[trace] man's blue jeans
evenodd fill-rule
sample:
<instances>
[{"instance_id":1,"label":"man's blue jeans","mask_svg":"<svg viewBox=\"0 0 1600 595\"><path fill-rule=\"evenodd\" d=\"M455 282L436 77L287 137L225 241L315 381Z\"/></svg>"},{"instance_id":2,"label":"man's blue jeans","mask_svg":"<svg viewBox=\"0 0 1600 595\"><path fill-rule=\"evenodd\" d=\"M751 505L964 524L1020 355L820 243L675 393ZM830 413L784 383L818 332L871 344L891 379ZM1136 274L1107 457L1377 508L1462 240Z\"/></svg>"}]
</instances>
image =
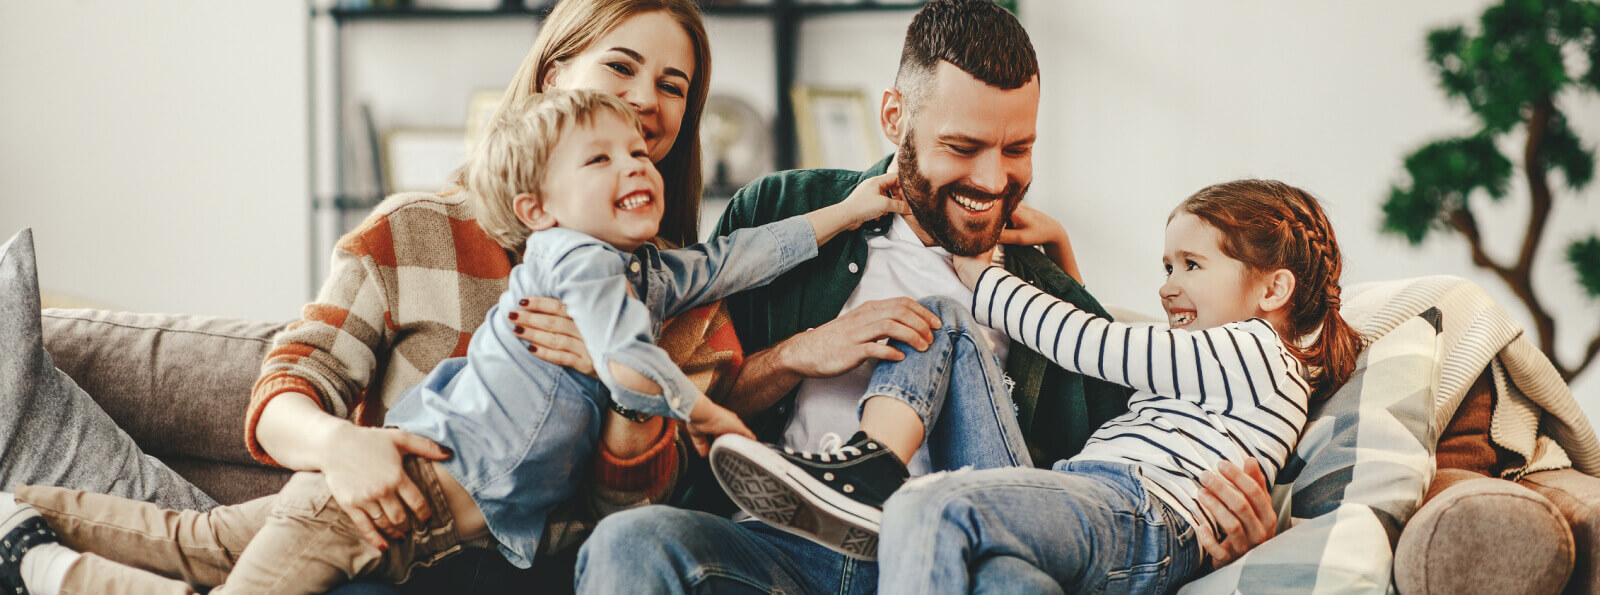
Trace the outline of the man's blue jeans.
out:
<instances>
[{"instance_id":1,"label":"man's blue jeans","mask_svg":"<svg viewBox=\"0 0 1600 595\"><path fill-rule=\"evenodd\" d=\"M1057 472L1037 469L1003 469L955 472L914 482L900 489L886 504L879 549L881 593L1072 593L1111 592L1165 593L1174 591L1196 572L1202 555L1192 528L1165 504L1146 493L1134 466L1122 463L1085 461L1062 464Z\"/></svg>"},{"instance_id":2,"label":"man's blue jeans","mask_svg":"<svg viewBox=\"0 0 1600 595\"><path fill-rule=\"evenodd\" d=\"M849 559L826 548L757 521L735 522L723 517L653 505L604 518L578 555L577 591L591 593L776 593L872 593L878 585L876 564ZM930 460L935 470L1032 466L997 359L978 332L979 327L966 308L949 299L935 297L919 301L943 320L928 350L920 353L901 343L893 344L908 355L900 362L879 362L864 396L883 395L908 403L923 419Z\"/></svg>"},{"instance_id":3,"label":"man's blue jeans","mask_svg":"<svg viewBox=\"0 0 1600 595\"><path fill-rule=\"evenodd\" d=\"M694 593L871 593L877 588L877 564L851 559L802 538L754 520L739 522L711 514L658 505L620 512L604 518L579 552L576 571L576 592L597 594Z\"/></svg>"}]
</instances>

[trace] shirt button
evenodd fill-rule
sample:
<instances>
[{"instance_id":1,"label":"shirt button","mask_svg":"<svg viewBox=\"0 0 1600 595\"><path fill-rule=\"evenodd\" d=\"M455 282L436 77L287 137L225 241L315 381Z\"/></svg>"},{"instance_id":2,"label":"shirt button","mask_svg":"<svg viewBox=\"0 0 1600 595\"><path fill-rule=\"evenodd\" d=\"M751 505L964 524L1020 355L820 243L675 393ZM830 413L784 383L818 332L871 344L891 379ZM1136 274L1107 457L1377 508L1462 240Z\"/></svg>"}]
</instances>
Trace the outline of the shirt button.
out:
<instances>
[{"instance_id":1,"label":"shirt button","mask_svg":"<svg viewBox=\"0 0 1600 595\"><path fill-rule=\"evenodd\" d=\"M641 269L640 262L634 261L630 263L629 270L634 273L639 273Z\"/></svg>"},{"instance_id":2,"label":"shirt button","mask_svg":"<svg viewBox=\"0 0 1600 595\"><path fill-rule=\"evenodd\" d=\"M849 272L854 273L859 272L859 267L856 263L852 262L848 265Z\"/></svg>"},{"instance_id":3,"label":"shirt button","mask_svg":"<svg viewBox=\"0 0 1600 595\"><path fill-rule=\"evenodd\" d=\"M673 409L678 409L681 403L681 398L675 397L670 400L670 404Z\"/></svg>"}]
</instances>

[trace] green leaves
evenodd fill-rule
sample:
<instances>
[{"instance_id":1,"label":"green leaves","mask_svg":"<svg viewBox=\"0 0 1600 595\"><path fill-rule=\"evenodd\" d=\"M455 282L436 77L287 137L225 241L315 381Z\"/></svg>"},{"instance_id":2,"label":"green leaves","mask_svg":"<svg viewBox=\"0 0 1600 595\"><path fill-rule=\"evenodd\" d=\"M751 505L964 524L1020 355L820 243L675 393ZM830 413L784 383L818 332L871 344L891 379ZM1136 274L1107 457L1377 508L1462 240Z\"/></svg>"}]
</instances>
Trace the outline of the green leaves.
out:
<instances>
[{"instance_id":1,"label":"green leaves","mask_svg":"<svg viewBox=\"0 0 1600 595\"><path fill-rule=\"evenodd\" d=\"M1597 50L1594 31L1600 26L1600 12L1594 3L1575 0L1507 0L1486 10L1480 20L1478 33L1470 35L1460 26L1433 31L1427 36L1428 58L1438 71L1441 86L1450 97L1464 100L1483 123L1486 130L1496 134L1506 132L1522 122L1531 106L1556 95L1575 79L1567 71L1562 48L1569 43L1586 45L1591 57ZM1600 90L1600 63L1591 59L1591 69L1582 80L1590 86Z\"/></svg>"},{"instance_id":2,"label":"green leaves","mask_svg":"<svg viewBox=\"0 0 1600 595\"><path fill-rule=\"evenodd\" d=\"M1410 178L1410 186L1392 186L1389 198L1383 206L1384 216L1383 228L1386 232L1402 234L1414 245L1420 244L1431 229L1442 223L1445 217L1454 210L1468 208L1467 201L1475 191L1482 191L1497 200L1506 195L1512 170L1512 163L1498 151L1492 138L1485 134L1471 137L1440 140L1425 146L1406 158L1405 167Z\"/></svg>"},{"instance_id":3,"label":"green leaves","mask_svg":"<svg viewBox=\"0 0 1600 595\"><path fill-rule=\"evenodd\" d=\"M1591 236L1585 240L1576 241L1569 246L1567 252L1567 258L1577 271L1579 283L1591 298L1600 298L1600 238Z\"/></svg>"},{"instance_id":4,"label":"green leaves","mask_svg":"<svg viewBox=\"0 0 1600 595\"><path fill-rule=\"evenodd\" d=\"M1548 168L1562 171L1571 190L1581 190L1592 180L1595 166L1595 157L1593 152L1583 147L1580 140L1568 125L1565 118L1557 113L1551 119L1540 147Z\"/></svg>"}]
</instances>

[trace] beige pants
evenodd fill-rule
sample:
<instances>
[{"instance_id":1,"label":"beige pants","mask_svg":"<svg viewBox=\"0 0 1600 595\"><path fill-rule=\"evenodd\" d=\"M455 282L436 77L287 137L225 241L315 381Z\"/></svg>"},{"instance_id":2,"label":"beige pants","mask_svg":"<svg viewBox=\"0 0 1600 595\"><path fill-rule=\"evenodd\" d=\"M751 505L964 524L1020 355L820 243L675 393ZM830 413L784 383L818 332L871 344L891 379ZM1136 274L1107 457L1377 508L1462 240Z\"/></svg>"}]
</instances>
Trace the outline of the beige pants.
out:
<instances>
[{"instance_id":1,"label":"beige pants","mask_svg":"<svg viewBox=\"0 0 1600 595\"><path fill-rule=\"evenodd\" d=\"M362 539L358 529L333 498L321 473L296 473L279 494L205 512L163 510L152 504L62 488L27 486L18 488L15 499L33 506L59 534L63 544L84 554L67 572L62 593L194 593L196 588L217 587L211 593L321 593L358 577L369 576L402 583L415 566L431 564L462 549L450 508L430 462L407 456L406 471L429 499L434 514L424 527L414 527L406 539L390 540L388 551L380 551Z\"/></svg>"}]
</instances>

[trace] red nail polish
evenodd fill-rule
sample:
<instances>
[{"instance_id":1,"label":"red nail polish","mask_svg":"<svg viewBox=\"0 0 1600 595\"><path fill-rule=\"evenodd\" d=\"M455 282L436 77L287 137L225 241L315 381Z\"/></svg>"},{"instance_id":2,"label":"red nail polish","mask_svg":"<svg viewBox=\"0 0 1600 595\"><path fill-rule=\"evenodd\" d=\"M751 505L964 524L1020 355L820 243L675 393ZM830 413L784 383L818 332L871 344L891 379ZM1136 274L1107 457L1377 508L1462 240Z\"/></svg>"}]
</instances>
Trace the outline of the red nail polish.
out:
<instances>
[{"instance_id":1,"label":"red nail polish","mask_svg":"<svg viewBox=\"0 0 1600 595\"><path fill-rule=\"evenodd\" d=\"M522 327L515 327L514 329L514 333L520 335L524 332Z\"/></svg>"},{"instance_id":2,"label":"red nail polish","mask_svg":"<svg viewBox=\"0 0 1600 595\"><path fill-rule=\"evenodd\" d=\"M518 318L518 313L516 312L512 312L508 317L512 320L517 320Z\"/></svg>"},{"instance_id":3,"label":"red nail polish","mask_svg":"<svg viewBox=\"0 0 1600 595\"><path fill-rule=\"evenodd\" d=\"M532 345L529 345L527 349L530 353L536 353L536 347Z\"/></svg>"},{"instance_id":4,"label":"red nail polish","mask_svg":"<svg viewBox=\"0 0 1600 595\"><path fill-rule=\"evenodd\" d=\"M527 300L529 299L522 299L519 301L519 305L524 307L528 306L529 301Z\"/></svg>"}]
</instances>

